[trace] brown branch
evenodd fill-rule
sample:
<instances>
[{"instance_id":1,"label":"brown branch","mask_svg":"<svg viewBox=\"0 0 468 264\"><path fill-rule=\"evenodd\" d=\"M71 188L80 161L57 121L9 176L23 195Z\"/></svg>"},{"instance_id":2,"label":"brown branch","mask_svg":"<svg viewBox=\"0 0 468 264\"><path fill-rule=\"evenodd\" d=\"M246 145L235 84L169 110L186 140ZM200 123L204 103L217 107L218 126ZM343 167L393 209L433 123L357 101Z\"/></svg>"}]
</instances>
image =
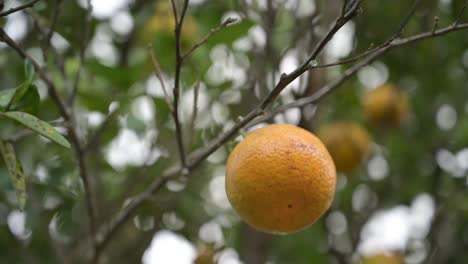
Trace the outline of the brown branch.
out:
<instances>
[{"instance_id":1,"label":"brown branch","mask_svg":"<svg viewBox=\"0 0 468 264\"><path fill-rule=\"evenodd\" d=\"M228 17L222 24L221 24L215 28L211 29L209 33L201 40L193 46L183 55L182 56L182 60L184 60L188 57L198 48L206 43L212 36L226 27L231 24L237 21L237 19Z\"/></svg>"},{"instance_id":2,"label":"brown branch","mask_svg":"<svg viewBox=\"0 0 468 264\"><path fill-rule=\"evenodd\" d=\"M0 13L0 17L8 16L9 15L16 12L23 10L27 8L33 7L36 3L40 1L41 0L34 0L30 2L20 6L13 8L10 9Z\"/></svg>"},{"instance_id":3,"label":"brown branch","mask_svg":"<svg viewBox=\"0 0 468 264\"><path fill-rule=\"evenodd\" d=\"M49 45L53 36L58 20L60 13L61 7L62 9L63 0L56 0L56 3L55 10L52 16L52 20L50 28L46 38L46 44Z\"/></svg>"},{"instance_id":4,"label":"brown branch","mask_svg":"<svg viewBox=\"0 0 468 264\"><path fill-rule=\"evenodd\" d=\"M200 85L201 82L200 79L198 79L195 85L194 90L194 96L192 112L192 116L190 124L189 140L188 147L189 148L192 146L194 138L195 132L195 125L198 113L198 101Z\"/></svg>"},{"instance_id":5,"label":"brown branch","mask_svg":"<svg viewBox=\"0 0 468 264\"><path fill-rule=\"evenodd\" d=\"M150 54L151 61L153 65L155 70L155 74L160 83L163 90L165 100L171 112L175 111L174 110L174 107L171 101L168 93L166 87L164 80L162 76L162 71L157 59L155 55L153 50L153 46L151 44L149 45L148 46L148 50Z\"/></svg>"},{"instance_id":6,"label":"brown branch","mask_svg":"<svg viewBox=\"0 0 468 264\"><path fill-rule=\"evenodd\" d=\"M179 151L180 161L183 167L185 168L187 164L183 137L182 132L182 126L179 117L179 112L178 114L179 106L180 84L180 79L183 62L182 51L182 41L181 36L185 15L188 8L188 4L189 0L185 0L179 20L177 17L177 11L174 0L172 1L175 23L176 59L175 76L174 82L173 99L173 111L171 112L175 123L177 143Z\"/></svg>"},{"instance_id":7,"label":"brown branch","mask_svg":"<svg viewBox=\"0 0 468 264\"><path fill-rule=\"evenodd\" d=\"M460 23L463 16L467 7L468 7L468 0L466 0L459 13L459 14L456 19L454 23L454 25L458 25Z\"/></svg>"},{"instance_id":8,"label":"brown branch","mask_svg":"<svg viewBox=\"0 0 468 264\"><path fill-rule=\"evenodd\" d=\"M72 89L70 92L68 103L73 106L78 91L79 85L79 83L81 79L81 74L83 70L84 63L86 50L88 46L89 42L91 28L92 16L92 8L91 0L87 0L87 7L86 12L87 12L85 20L85 27L83 35L83 40L82 44L80 48L79 57L79 63L78 70L76 74L75 79L73 83Z\"/></svg>"},{"instance_id":9,"label":"brown branch","mask_svg":"<svg viewBox=\"0 0 468 264\"><path fill-rule=\"evenodd\" d=\"M274 101L284 88L305 72L310 69L310 63L315 60L324 48L333 37L336 33L340 29L349 21L356 15L358 10L360 1L358 0L348 12L337 19L331 29L322 38L319 42L314 49L311 54L302 65L292 72L288 74L282 74L280 80L276 86L264 100L260 103L260 108L264 110Z\"/></svg>"},{"instance_id":10,"label":"brown branch","mask_svg":"<svg viewBox=\"0 0 468 264\"><path fill-rule=\"evenodd\" d=\"M427 39L447 34L451 32L462 30L468 28L468 22L463 24L453 25L435 31L434 34L432 31L426 32L405 38L396 40L374 51L371 57L360 63L350 68L337 80L321 88L314 94L308 97L305 97L288 104L286 104L271 111L260 119L258 119L248 125L251 126L270 119L274 117L277 114L292 108L301 107L311 104L315 104L334 89L339 86L348 79L360 69L368 65L378 57L390 50L398 47Z\"/></svg>"}]
</instances>

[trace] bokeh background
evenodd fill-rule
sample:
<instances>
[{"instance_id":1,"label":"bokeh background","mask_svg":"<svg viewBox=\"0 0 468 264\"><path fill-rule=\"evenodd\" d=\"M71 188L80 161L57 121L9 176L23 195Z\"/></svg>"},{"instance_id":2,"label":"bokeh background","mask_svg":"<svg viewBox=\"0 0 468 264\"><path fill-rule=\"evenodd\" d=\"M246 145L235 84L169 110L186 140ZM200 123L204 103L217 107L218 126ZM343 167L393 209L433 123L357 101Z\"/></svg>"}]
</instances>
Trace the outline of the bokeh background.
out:
<instances>
[{"instance_id":1,"label":"bokeh background","mask_svg":"<svg viewBox=\"0 0 468 264\"><path fill-rule=\"evenodd\" d=\"M179 178L169 181L163 189L146 202L112 239L101 258L101 263L185 264L193 262L197 256L204 255L206 263L232 264L237 263L357 263L367 256L387 254L399 256L395 259L367 263L466 263L468 243L468 173L468 33L461 31L394 50L365 67L317 106L290 109L268 121L251 126L211 155L189 178ZM142 191L167 168L178 161L174 124L160 84L154 73L147 47L152 44L168 88L173 88L175 61L173 18L169 0L92 0L92 17L90 33L74 108L80 133L90 145L87 154L98 224L104 223L125 205L132 196ZM191 0L182 33L182 48L187 50L228 17L237 18L237 22L214 35L187 60L182 70L180 114L187 149L192 152L231 127L270 91L282 72L289 72L299 66L341 10L342 0L237 0L225 1ZM320 221L301 232L284 236L260 234L243 223L231 208L224 190L225 162L228 154L244 134L269 122L294 124L316 132L320 127L341 120L352 120L367 130L371 138L370 151L358 169L338 176L337 192L332 207ZM24 210L20 210L4 164L0 161L0 263L85 263L87 219L82 186L73 152L43 138L25 133L23 127L0 118L0 138L11 139L25 170L28 199ZM0 26L42 65L47 64L61 94L69 96L56 59L43 60L39 30L49 25L58 3L61 11L51 41L53 48L62 59L66 75L75 76L80 67L80 50L85 42L86 0L51 1L39 1L33 8L1 18ZM384 42L395 32L412 5L412 1L364 1L361 14L338 32L315 63L321 65L349 57ZM365 93L385 83L391 83L409 98L410 111L404 122L397 127L371 125L363 115L362 100ZM432 30L436 16L440 28L451 24L461 13L464 0L424 0L402 35L406 36ZM276 105L285 104L311 94L326 83L339 77L351 64L315 69L288 86L278 98ZM0 42L0 89L14 88L25 80L24 61L12 50ZM41 101L30 112L65 133L64 124L42 81L38 78L34 79ZM198 89L197 118L192 122L195 89ZM27 1L6 0L4 11Z\"/></svg>"}]
</instances>

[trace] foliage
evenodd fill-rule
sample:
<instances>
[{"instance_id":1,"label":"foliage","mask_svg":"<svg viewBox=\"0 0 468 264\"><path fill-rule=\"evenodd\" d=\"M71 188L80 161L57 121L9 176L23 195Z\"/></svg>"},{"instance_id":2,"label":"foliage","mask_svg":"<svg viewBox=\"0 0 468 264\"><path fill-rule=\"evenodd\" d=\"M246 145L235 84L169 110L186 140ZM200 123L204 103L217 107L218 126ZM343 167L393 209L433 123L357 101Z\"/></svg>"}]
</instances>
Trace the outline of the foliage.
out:
<instances>
[{"instance_id":1,"label":"foliage","mask_svg":"<svg viewBox=\"0 0 468 264\"><path fill-rule=\"evenodd\" d=\"M467 258L467 196L466 191L468 129L467 104L468 63L465 1L418 1L413 15L413 1L279 1L188 1L186 32L182 26L180 44L173 31L178 27L172 22L158 23L160 14L173 19L169 1L132 0L109 16L100 12L101 1L91 1L95 7L88 9L85 1L6 1L0 20L0 133L0 263L138 263L156 231L167 229L182 235L194 244L215 242L199 236L201 227L213 222L222 229L223 241L215 249L234 248L245 263L350 263L360 254L361 231L375 213L400 205L409 206L422 194L428 194L437 209L427 234L414 240L398 254L407 257L414 253L424 253L419 263L463 263ZM347 177L340 175L332 209L318 222L304 231L286 236L269 236L250 229L234 213L224 196L225 158L246 132L266 123L291 123L315 132L324 124L350 119L366 128L374 141L369 159ZM362 100L367 91L387 81L408 96L410 113L406 122L399 127L376 126L366 121ZM155 66L148 51L148 44L154 52L167 95L155 74ZM335 215L344 216L344 229L339 232L330 223ZM336 65L325 65L363 53L358 59ZM314 49L328 32L332 32L324 48ZM303 74L294 82L290 71L299 68ZM407 45L404 41L424 32L428 33ZM341 38L346 30L351 38L349 46ZM26 4L21 10L10 14L8 9ZM175 1L180 15L185 1ZM221 24L229 17L236 17L236 23ZM27 33L20 34L23 23ZM198 42L199 47L186 54Z\"/></svg>"}]
</instances>

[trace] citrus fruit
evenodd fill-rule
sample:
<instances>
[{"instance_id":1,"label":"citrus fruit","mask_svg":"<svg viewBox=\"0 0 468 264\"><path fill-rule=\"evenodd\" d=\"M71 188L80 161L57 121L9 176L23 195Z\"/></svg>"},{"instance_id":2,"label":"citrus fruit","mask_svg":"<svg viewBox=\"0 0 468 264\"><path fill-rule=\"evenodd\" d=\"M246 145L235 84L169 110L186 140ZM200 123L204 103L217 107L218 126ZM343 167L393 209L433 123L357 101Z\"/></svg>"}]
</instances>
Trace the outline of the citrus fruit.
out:
<instances>
[{"instance_id":1,"label":"citrus fruit","mask_svg":"<svg viewBox=\"0 0 468 264\"><path fill-rule=\"evenodd\" d=\"M409 107L408 97L392 84L384 84L366 93L363 100L364 114L371 123L378 125L384 125L396 127L401 125L403 121L408 117Z\"/></svg>"},{"instance_id":2,"label":"citrus fruit","mask_svg":"<svg viewBox=\"0 0 468 264\"><path fill-rule=\"evenodd\" d=\"M284 234L300 231L318 220L330 206L335 193L336 173L333 161L327 150L320 140L310 132L295 126L284 124L274 124L256 130L249 134L234 148L228 159L226 169L226 193L232 206L242 219L255 228L268 233Z\"/></svg>"},{"instance_id":3,"label":"citrus fruit","mask_svg":"<svg viewBox=\"0 0 468 264\"><path fill-rule=\"evenodd\" d=\"M147 42L153 40L155 34L162 34L167 36L174 37L175 24L175 20L172 11L172 6L168 3L161 3L153 16L151 16L145 24L141 33L143 38ZM191 15L187 14L184 19L181 35L182 40L183 44L189 45L193 45L198 39L199 29L196 19Z\"/></svg>"},{"instance_id":4,"label":"citrus fruit","mask_svg":"<svg viewBox=\"0 0 468 264\"><path fill-rule=\"evenodd\" d=\"M383 253L375 254L373 255L364 257L362 263L363 264L402 264L403 262L402 257L398 254L387 252Z\"/></svg>"},{"instance_id":5,"label":"citrus fruit","mask_svg":"<svg viewBox=\"0 0 468 264\"><path fill-rule=\"evenodd\" d=\"M319 136L323 141L330 153L335 163L337 171L342 173L349 174L351 173L359 167L365 159L370 147L370 141L368 133L362 126L355 122L351 121L339 121L325 126L319 130Z\"/></svg>"}]
</instances>

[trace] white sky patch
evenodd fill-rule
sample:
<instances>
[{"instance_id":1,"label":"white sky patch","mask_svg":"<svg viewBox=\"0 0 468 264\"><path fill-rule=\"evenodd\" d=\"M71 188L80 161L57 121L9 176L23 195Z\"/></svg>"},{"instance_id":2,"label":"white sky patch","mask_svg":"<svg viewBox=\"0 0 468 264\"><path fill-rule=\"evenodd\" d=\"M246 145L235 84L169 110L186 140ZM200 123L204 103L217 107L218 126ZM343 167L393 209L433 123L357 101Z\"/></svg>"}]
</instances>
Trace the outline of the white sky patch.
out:
<instances>
[{"instance_id":1,"label":"white sky patch","mask_svg":"<svg viewBox=\"0 0 468 264\"><path fill-rule=\"evenodd\" d=\"M212 105L211 109L211 113L213 121L218 124L223 124L228 120L230 116L230 112L228 107L226 105L222 104L219 102L214 102Z\"/></svg>"},{"instance_id":2,"label":"white sky patch","mask_svg":"<svg viewBox=\"0 0 468 264\"><path fill-rule=\"evenodd\" d=\"M355 29L355 24L351 22L348 22L337 32L329 43L326 49L326 54L330 61L334 61L349 55L353 48L353 41Z\"/></svg>"},{"instance_id":3,"label":"white sky patch","mask_svg":"<svg viewBox=\"0 0 468 264\"><path fill-rule=\"evenodd\" d=\"M13 40L18 41L22 39L26 35L27 31L27 20L26 15L20 12L16 12L8 16L7 21L4 27L4 29L8 36L10 36Z\"/></svg>"},{"instance_id":4,"label":"white sky patch","mask_svg":"<svg viewBox=\"0 0 468 264\"><path fill-rule=\"evenodd\" d=\"M59 34L55 32L54 32L51 39L51 43L54 47L59 53L62 53L67 50L70 46L69 42L62 36Z\"/></svg>"},{"instance_id":5,"label":"white sky patch","mask_svg":"<svg viewBox=\"0 0 468 264\"><path fill-rule=\"evenodd\" d=\"M372 89L377 87L387 81L389 77L389 73L388 69L386 65L380 62L376 62L372 64L363 68L359 71L357 75L359 80L362 85L368 89Z\"/></svg>"},{"instance_id":6,"label":"white sky patch","mask_svg":"<svg viewBox=\"0 0 468 264\"><path fill-rule=\"evenodd\" d=\"M106 152L106 159L113 168L120 171L129 165L142 166L146 161L150 164L156 161L162 155L161 151L156 148L151 154L151 143L158 134L154 131L149 131L141 138L132 130L125 128L120 131L118 136L108 145Z\"/></svg>"},{"instance_id":7,"label":"white sky patch","mask_svg":"<svg viewBox=\"0 0 468 264\"><path fill-rule=\"evenodd\" d=\"M230 204L225 191L225 179L224 174L225 170L222 166L220 171L219 169L216 170L218 176L216 176L210 181L209 188L209 193L210 201L220 209L226 210L231 208Z\"/></svg>"},{"instance_id":8,"label":"white sky patch","mask_svg":"<svg viewBox=\"0 0 468 264\"><path fill-rule=\"evenodd\" d=\"M171 230L178 230L182 229L185 225L185 221L178 216L175 212L167 212L162 215L162 221L165 227Z\"/></svg>"},{"instance_id":9,"label":"white sky patch","mask_svg":"<svg viewBox=\"0 0 468 264\"><path fill-rule=\"evenodd\" d=\"M213 220L202 225L199 230L199 238L205 242L209 243L213 243L216 245L220 246L224 244L224 238L221 226L220 224Z\"/></svg>"},{"instance_id":10,"label":"white sky patch","mask_svg":"<svg viewBox=\"0 0 468 264\"><path fill-rule=\"evenodd\" d=\"M93 128L98 126L102 124L102 123L105 119L105 115L103 113L95 111L91 112L88 112L86 116L88 125Z\"/></svg>"},{"instance_id":11,"label":"white sky patch","mask_svg":"<svg viewBox=\"0 0 468 264\"><path fill-rule=\"evenodd\" d=\"M346 217L342 212L338 211L333 211L335 212L330 213L326 219L326 227L327 225L329 231L335 235L340 235L345 233L347 229L347 222Z\"/></svg>"},{"instance_id":12,"label":"white sky patch","mask_svg":"<svg viewBox=\"0 0 468 264\"><path fill-rule=\"evenodd\" d=\"M378 212L366 223L361 233L361 241L358 250L363 255L370 255L382 252L404 250L408 245L411 239L421 239L426 236L430 226L434 212L435 205L431 196L427 194L421 194L414 199L410 207L406 206L399 206L386 210Z\"/></svg>"},{"instance_id":13,"label":"white sky patch","mask_svg":"<svg viewBox=\"0 0 468 264\"><path fill-rule=\"evenodd\" d=\"M468 171L468 148L464 148L456 154L456 158L458 163L460 167L466 171L467 169Z\"/></svg>"},{"instance_id":14,"label":"white sky patch","mask_svg":"<svg viewBox=\"0 0 468 264\"><path fill-rule=\"evenodd\" d=\"M120 11L115 16L114 15L110 21L110 25L113 31L118 34L124 36L129 34L133 28L134 26L134 22L133 18L128 11Z\"/></svg>"},{"instance_id":15,"label":"white sky patch","mask_svg":"<svg viewBox=\"0 0 468 264\"><path fill-rule=\"evenodd\" d=\"M203 3L207 1L205 0L191 0L189 3L189 5L198 5Z\"/></svg>"},{"instance_id":16,"label":"white sky patch","mask_svg":"<svg viewBox=\"0 0 468 264\"><path fill-rule=\"evenodd\" d=\"M306 17L311 15L315 12L316 8L316 6L315 1L307 0L290 0L285 2L285 7L294 11L296 11L296 16L302 18L302 17Z\"/></svg>"},{"instance_id":17,"label":"white sky patch","mask_svg":"<svg viewBox=\"0 0 468 264\"><path fill-rule=\"evenodd\" d=\"M286 53L280 63L279 70L280 74L284 73L288 74L294 71L299 65L299 61L297 56L297 52L295 50L291 50ZM296 78L292 83L287 86L283 92L287 92L291 90L296 91L294 92L299 92L300 88L300 83L299 79L301 78ZM280 76L277 76L277 81L279 81Z\"/></svg>"},{"instance_id":18,"label":"white sky patch","mask_svg":"<svg viewBox=\"0 0 468 264\"><path fill-rule=\"evenodd\" d=\"M134 115L139 119L144 122L150 122L153 120L155 113L155 106L153 101L150 97L146 96L140 96L133 101L131 106L131 110L133 114Z\"/></svg>"},{"instance_id":19,"label":"white sky patch","mask_svg":"<svg viewBox=\"0 0 468 264\"><path fill-rule=\"evenodd\" d=\"M210 101L210 97L207 91L207 87L204 83L200 83L200 86L198 92L197 105L197 109L198 115L195 124L195 128L200 129L206 128L211 124L212 120L212 116L206 112L210 111L210 107L209 103ZM195 88L193 87L184 92L181 96L180 103L179 107L180 119L182 123L186 123L190 122L193 116L193 111L195 92Z\"/></svg>"},{"instance_id":20,"label":"white sky patch","mask_svg":"<svg viewBox=\"0 0 468 264\"><path fill-rule=\"evenodd\" d=\"M438 110L436 114L436 122L438 126L441 130L449 130L453 128L456 125L457 121L457 113L453 106L452 106L448 104L443 104Z\"/></svg>"},{"instance_id":21,"label":"white sky patch","mask_svg":"<svg viewBox=\"0 0 468 264\"><path fill-rule=\"evenodd\" d=\"M219 264L242 264L242 262L240 261L238 253L233 249L231 248L225 248L219 255Z\"/></svg>"},{"instance_id":22,"label":"white sky patch","mask_svg":"<svg viewBox=\"0 0 468 264\"><path fill-rule=\"evenodd\" d=\"M92 15L96 17L97 18L104 19L109 18L118 12L118 11L123 9L127 7L130 2L129 0L91 0L92 10ZM87 6L87 0L79 0L78 2L81 7L86 8Z\"/></svg>"},{"instance_id":23,"label":"white sky patch","mask_svg":"<svg viewBox=\"0 0 468 264\"><path fill-rule=\"evenodd\" d=\"M147 79L146 84L146 90L149 95L160 98L164 98L164 90L162 85L158 78L153 74ZM163 73L162 72L162 77L164 84L167 90L168 89L170 89L172 82L173 84L173 79L170 78ZM170 91L167 91L169 97L172 101L172 93Z\"/></svg>"},{"instance_id":24,"label":"white sky patch","mask_svg":"<svg viewBox=\"0 0 468 264\"><path fill-rule=\"evenodd\" d=\"M220 85L226 82L230 81L233 83L233 87L237 88L244 84L247 79L247 75L245 71L245 66L240 63L233 52L224 44L216 45L210 52L210 57L212 64L208 71L206 76L208 80L212 83L216 85ZM245 59L240 62L248 63L248 59L247 62Z\"/></svg>"},{"instance_id":25,"label":"white sky patch","mask_svg":"<svg viewBox=\"0 0 468 264\"><path fill-rule=\"evenodd\" d=\"M118 53L116 49L112 43L112 32L106 26L101 25L97 29L93 39L90 44L90 50L94 57L95 57L102 63L108 66L114 66L117 62L118 57Z\"/></svg>"},{"instance_id":26,"label":"white sky patch","mask_svg":"<svg viewBox=\"0 0 468 264\"><path fill-rule=\"evenodd\" d=\"M463 167L460 166L461 164L455 155L448 150L444 149L441 149L436 152L436 161L439 167L446 172L447 172L451 175L457 178L463 177L466 171Z\"/></svg>"},{"instance_id":27,"label":"white sky patch","mask_svg":"<svg viewBox=\"0 0 468 264\"><path fill-rule=\"evenodd\" d=\"M145 252L142 258L142 264L162 264L166 263L177 264L192 264L196 256L196 250L194 246L187 240L183 237L179 235L172 232L165 230L163 230L156 233L149 247Z\"/></svg>"},{"instance_id":28,"label":"white sky patch","mask_svg":"<svg viewBox=\"0 0 468 264\"><path fill-rule=\"evenodd\" d=\"M17 238L21 240L25 240L31 237L32 233L26 226L26 216L25 212L22 212L18 210L14 210L8 215L7 220L8 226L12 234Z\"/></svg>"},{"instance_id":29,"label":"white sky patch","mask_svg":"<svg viewBox=\"0 0 468 264\"><path fill-rule=\"evenodd\" d=\"M367 169L368 173L370 179L377 181L381 180L387 177L389 172L389 166L387 161L384 156L380 155L376 155L370 159L367 165Z\"/></svg>"}]
</instances>

